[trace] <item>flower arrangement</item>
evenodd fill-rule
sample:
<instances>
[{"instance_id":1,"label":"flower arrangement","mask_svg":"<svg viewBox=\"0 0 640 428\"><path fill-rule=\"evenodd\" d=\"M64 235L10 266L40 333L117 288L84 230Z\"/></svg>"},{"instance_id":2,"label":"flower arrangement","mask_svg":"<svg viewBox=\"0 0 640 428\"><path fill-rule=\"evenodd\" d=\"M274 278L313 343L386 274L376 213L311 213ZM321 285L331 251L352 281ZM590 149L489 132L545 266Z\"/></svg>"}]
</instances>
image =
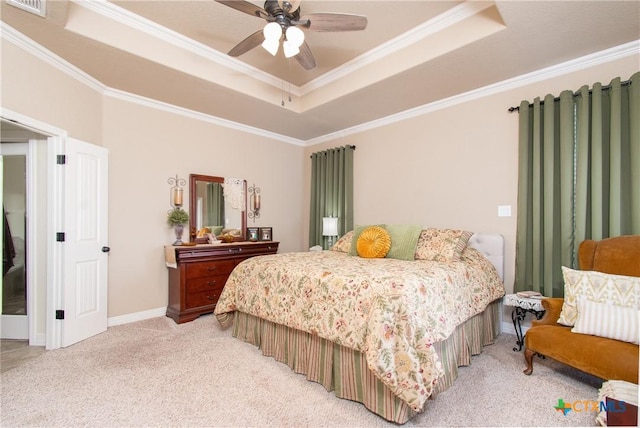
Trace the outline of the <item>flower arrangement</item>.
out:
<instances>
[{"instance_id":1,"label":"flower arrangement","mask_svg":"<svg viewBox=\"0 0 640 428\"><path fill-rule=\"evenodd\" d=\"M188 223L189 219L189 214L180 207L177 207L171 210L170 210L167 217L167 221L170 226L183 225Z\"/></svg>"}]
</instances>

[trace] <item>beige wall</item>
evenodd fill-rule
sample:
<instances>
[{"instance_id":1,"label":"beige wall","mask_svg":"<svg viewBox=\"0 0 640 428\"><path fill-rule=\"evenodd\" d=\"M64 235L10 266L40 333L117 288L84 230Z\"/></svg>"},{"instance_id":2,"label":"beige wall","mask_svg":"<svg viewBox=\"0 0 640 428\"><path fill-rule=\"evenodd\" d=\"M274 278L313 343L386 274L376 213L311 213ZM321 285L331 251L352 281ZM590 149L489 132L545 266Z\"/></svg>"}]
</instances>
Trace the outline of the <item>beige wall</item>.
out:
<instances>
[{"instance_id":1,"label":"beige wall","mask_svg":"<svg viewBox=\"0 0 640 428\"><path fill-rule=\"evenodd\" d=\"M3 107L61 129L66 130L75 138L102 146L102 95L87 84L71 78L66 74L3 39L1 46L1 102Z\"/></svg>"},{"instance_id":2,"label":"beige wall","mask_svg":"<svg viewBox=\"0 0 640 428\"><path fill-rule=\"evenodd\" d=\"M176 175L188 181L190 173L243 178L261 188L262 206L259 220L248 220L248 226L272 226L275 240L280 241L280 252L297 251L302 246L300 205L303 148L224 128L201 121L107 97L104 102L105 129L104 141L110 155L109 230L111 252L109 263L109 317L167 306L167 269L164 263L162 247L175 240L175 235L166 223L166 214L169 207L169 186L167 179ZM187 199L188 184L184 191Z\"/></svg>"},{"instance_id":3,"label":"beige wall","mask_svg":"<svg viewBox=\"0 0 640 428\"><path fill-rule=\"evenodd\" d=\"M164 307L167 302L167 272L163 262L162 247L172 241L173 235L165 222L169 191L168 178L177 175L188 179L189 173L195 173L244 178L262 188L262 217L249 226L272 226L275 239L281 242L281 252L304 250L308 245L309 155L321 149L348 144L355 144L355 223L408 223L502 233L506 240L506 288L513 290L516 216L517 164L517 114L507 114L507 108L521 101L598 81L607 82L617 76L627 78L638 69L639 57L627 58L454 106L400 122L314 146L304 148L221 127L211 123L101 94L3 40L2 45L2 107L68 131L70 136L109 148L109 230L111 253L109 257L109 318ZM512 217L497 218L497 205L512 205Z\"/></svg>"}]
</instances>

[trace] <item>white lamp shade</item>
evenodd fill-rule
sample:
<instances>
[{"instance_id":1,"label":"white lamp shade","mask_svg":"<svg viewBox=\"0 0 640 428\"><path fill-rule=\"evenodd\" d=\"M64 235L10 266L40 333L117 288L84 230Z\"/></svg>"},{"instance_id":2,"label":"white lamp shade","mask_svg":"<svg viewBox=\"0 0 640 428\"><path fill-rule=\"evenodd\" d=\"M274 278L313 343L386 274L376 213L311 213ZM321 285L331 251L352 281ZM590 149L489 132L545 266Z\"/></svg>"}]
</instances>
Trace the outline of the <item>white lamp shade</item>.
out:
<instances>
[{"instance_id":1,"label":"white lamp shade","mask_svg":"<svg viewBox=\"0 0 640 428\"><path fill-rule=\"evenodd\" d=\"M286 58L290 58L296 55L300 52L299 48L287 40L283 44L283 46L284 54Z\"/></svg>"},{"instance_id":2,"label":"white lamp shade","mask_svg":"<svg viewBox=\"0 0 640 428\"><path fill-rule=\"evenodd\" d=\"M289 26L286 31L286 37L287 41L297 48L301 46L305 38L304 33L300 28L293 26Z\"/></svg>"},{"instance_id":3,"label":"white lamp shade","mask_svg":"<svg viewBox=\"0 0 640 428\"><path fill-rule=\"evenodd\" d=\"M279 40L277 39L265 39L262 44L262 47L266 50L272 55L274 56L277 54L279 47Z\"/></svg>"},{"instance_id":4,"label":"white lamp shade","mask_svg":"<svg viewBox=\"0 0 640 428\"><path fill-rule=\"evenodd\" d=\"M263 34L266 40L279 40L282 35L282 30L281 26L277 23L276 22L273 22L266 24L264 28L263 29Z\"/></svg>"},{"instance_id":5,"label":"white lamp shade","mask_svg":"<svg viewBox=\"0 0 640 428\"><path fill-rule=\"evenodd\" d=\"M338 234L338 218L336 217L323 217L323 236L337 236Z\"/></svg>"},{"instance_id":6,"label":"white lamp shade","mask_svg":"<svg viewBox=\"0 0 640 428\"><path fill-rule=\"evenodd\" d=\"M282 35L282 29L280 25L276 22L272 22L265 25L263 29L263 34L265 38L262 44L262 47L274 56L277 54L279 47L279 41Z\"/></svg>"}]
</instances>

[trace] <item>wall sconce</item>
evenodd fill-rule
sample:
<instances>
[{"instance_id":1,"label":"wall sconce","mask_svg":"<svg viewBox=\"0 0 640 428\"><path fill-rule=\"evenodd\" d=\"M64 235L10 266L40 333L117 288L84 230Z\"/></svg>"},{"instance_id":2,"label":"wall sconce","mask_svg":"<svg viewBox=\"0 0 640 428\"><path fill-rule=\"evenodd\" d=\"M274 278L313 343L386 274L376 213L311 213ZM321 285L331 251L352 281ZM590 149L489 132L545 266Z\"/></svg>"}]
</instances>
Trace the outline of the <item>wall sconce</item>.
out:
<instances>
[{"instance_id":1,"label":"wall sconce","mask_svg":"<svg viewBox=\"0 0 640 428\"><path fill-rule=\"evenodd\" d=\"M338 217L323 217L323 233L322 231L323 236L329 237L329 248L331 248L333 244L333 237L338 235Z\"/></svg>"},{"instance_id":2,"label":"wall sconce","mask_svg":"<svg viewBox=\"0 0 640 428\"><path fill-rule=\"evenodd\" d=\"M166 181L172 186L170 189L170 204L173 208L167 212L167 220L169 224L173 226L176 238L172 245L177 246L183 245L182 236L184 230L184 226L188 221L189 218L187 213L182 208L184 196L184 191L183 186L187 185L185 179L180 179L177 174L175 177L171 177Z\"/></svg>"},{"instance_id":3,"label":"wall sconce","mask_svg":"<svg viewBox=\"0 0 640 428\"><path fill-rule=\"evenodd\" d=\"M261 198L260 193L262 189L253 185L248 188L249 198L249 210L248 217L251 218L255 223L255 219L260 218Z\"/></svg>"},{"instance_id":4,"label":"wall sconce","mask_svg":"<svg viewBox=\"0 0 640 428\"><path fill-rule=\"evenodd\" d=\"M185 179L180 179L177 174L175 177L170 177L168 180L168 184L173 185L170 189L170 205L174 208L181 207L183 204L183 199L184 191L183 186L187 185Z\"/></svg>"}]
</instances>

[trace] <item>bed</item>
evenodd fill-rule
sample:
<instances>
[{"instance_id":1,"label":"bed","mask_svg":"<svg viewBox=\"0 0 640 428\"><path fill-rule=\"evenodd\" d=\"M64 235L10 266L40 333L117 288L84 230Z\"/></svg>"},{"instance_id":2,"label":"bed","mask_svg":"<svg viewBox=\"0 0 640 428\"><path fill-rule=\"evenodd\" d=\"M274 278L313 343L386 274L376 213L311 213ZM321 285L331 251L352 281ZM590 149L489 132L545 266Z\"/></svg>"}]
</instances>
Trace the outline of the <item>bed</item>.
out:
<instances>
[{"instance_id":1,"label":"bed","mask_svg":"<svg viewBox=\"0 0 640 428\"><path fill-rule=\"evenodd\" d=\"M305 374L309 380L319 383L338 397L360 402L373 412L390 421L402 424L424 410L430 399L451 386L457 376L458 367L470 364L471 355L479 354L483 346L492 343L499 330L499 307L503 295L503 239L501 235L467 233L451 239L450 229L424 229L420 235L418 247L423 249L420 259L362 258L353 253L353 235L346 234L330 250L277 254L250 258L238 265L230 275L214 312L223 327L232 327L233 336L259 347L263 353L289 365L295 372Z\"/></svg>"}]
</instances>

